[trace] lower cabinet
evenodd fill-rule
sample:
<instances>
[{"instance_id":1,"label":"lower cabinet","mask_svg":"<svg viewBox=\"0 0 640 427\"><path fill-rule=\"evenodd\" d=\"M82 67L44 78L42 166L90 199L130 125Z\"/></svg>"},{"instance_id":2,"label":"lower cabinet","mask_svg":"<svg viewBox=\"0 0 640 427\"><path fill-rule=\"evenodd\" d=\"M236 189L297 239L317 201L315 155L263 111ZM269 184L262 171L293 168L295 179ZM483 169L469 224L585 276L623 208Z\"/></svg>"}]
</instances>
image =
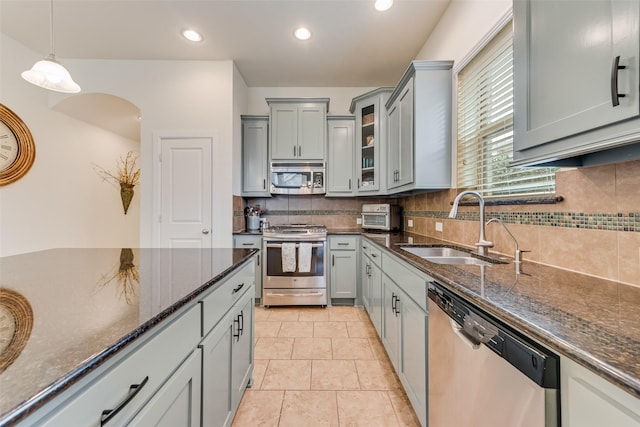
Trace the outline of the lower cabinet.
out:
<instances>
[{"instance_id":1,"label":"lower cabinet","mask_svg":"<svg viewBox=\"0 0 640 427\"><path fill-rule=\"evenodd\" d=\"M432 279L407 265L396 257L379 250L363 236L362 241L362 262L363 266L362 287L363 301L371 319L416 414L423 426L427 426L427 347L428 343L427 336L428 315L426 302L427 282Z\"/></svg>"},{"instance_id":2,"label":"lower cabinet","mask_svg":"<svg viewBox=\"0 0 640 427\"><path fill-rule=\"evenodd\" d=\"M227 314L216 324L203 340L200 346L203 352L202 375L202 425L209 427L228 426L230 425L244 391L251 379L253 368L253 320L254 300L253 287L250 287Z\"/></svg>"},{"instance_id":3,"label":"lower cabinet","mask_svg":"<svg viewBox=\"0 0 640 427\"><path fill-rule=\"evenodd\" d=\"M370 316L375 327L379 335L381 334L383 321L383 315L382 311L383 307L382 282L382 270L374 263L372 262L370 272Z\"/></svg>"},{"instance_id":4,"label":"lower cabinet","mask_svg":"<svg viewBox=\"0 0 640 427\"><path fill-rule=\"evenodd\" d=\"M383 298L384 306L383 333L381 338L388 355L416 413L422 424L426 426L427 408L427 340L427 312L409 297L390 277L383 273Z\"/></svg>"},{"instance_id":5,"label":"lower cabinet","mask_svg":"<svg viewBox=\"0 0 640 427\"><path fill-rule=\"evenodd\" d=\"M400 295L400 291L397 285L388 278L386 274L382 274L382 281L383 305L382 311L383 315L383 322L381 340L394 367L398 374L400 371L401 339L401 305L405 298Z\"/></svg>"},{"instance_id":6,"label":"lower cabinet","mask_svg":"<svg viewBox=\"0 0 640 427\"><path fill-rule=\"evenodd\" d=\"M132 421L128 426L139 426L172 427L176 426L191 427L201 427L201 365L202 361L200 349L195 349L187 359L160 389L156 393L153 398Z\"/></svg>"},{"instance_id":7,"label":"lower cabinet","mask_svg":"<svg viewBox=\"0 0 640 427\"><path fill-rule=\"evenodd\" d=\"M195 426L200 424L200 353L195 351L199 338L201 314L198 306L194 306L167 325L160 328L154 335L126 353L121 360L105 370L96 372L96 378L78 391L72 393L71 397L50 410L45 407L19 425L24 426L45 426L49 427L78 426L127 425L134 416L139 420L150 412L150 405L157 408L158 399L168 403L162 406L166 415L166 420L179 418L181 423L160 425L174 425ZM162 423L164 414L154 414L161 418L153 418ZM175 403L170 397L186 399ZM181 393L192 391L197 394L188 396Z\"/></svg>"},{"instance_id":8,"label":"lower cabinet","mask_svg":"<svg viewBox=\"0 0 640 427\"><path fill-rule=\"evenodd\" d=\"M254 283L255 287L255 295L256 301L260 302L262 295L262 277L263 273L262 268L262 235L243 234L233 235L233 240L234 248L253 249L257 249L261 252L257 253L255 269L255 279Z\"/></svg>"},{"instance_id":9,"label":"lower cabinet","mask_svg":"<svg viewBox=\"0 0 640 427\"><path fill-rule=\"evenodd\" d=\"M329 236L329 267L330 273L329 277L330 289L330 295L332 299L356 299L357 295L358 266L357 245L358 237L354 236Z\"/></svg>"},{"instance_id":10,"label":"lower cabinet","mask_svg":"<svg viewBox=\"0 0 640 427\"><path fill-rule=\"evenodd\" d=\"M561 357L561 366L560 370L561 384L562 427L640 427L640 400L625 392L592 372L566 357Z\"/></svg>"},{"instance_id":11,"label":"lower cabinet","mask_svg":"<svg viewBox=\"0 0 640 427\"><path fill-rule=\"evenodd\" d=\"M399 369L397 373L411 403L422 425L427 425L427 375L428 371L427 360L427 325L428 317L426 312L408 296L403 296L400 307L401 315L401 341Z\"/></svg>"}]
</instances>

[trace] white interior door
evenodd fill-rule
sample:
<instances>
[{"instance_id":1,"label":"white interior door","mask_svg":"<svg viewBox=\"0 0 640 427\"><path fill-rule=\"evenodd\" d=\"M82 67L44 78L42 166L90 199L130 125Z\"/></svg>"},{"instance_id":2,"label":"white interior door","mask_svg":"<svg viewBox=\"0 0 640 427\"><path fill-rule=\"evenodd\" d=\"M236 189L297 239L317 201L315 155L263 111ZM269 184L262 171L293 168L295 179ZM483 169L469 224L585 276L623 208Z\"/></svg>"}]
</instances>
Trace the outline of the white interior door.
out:
<instances>
[{"instance_id":1,"label":"white interior door","mask_svg":"<svg viewBox=\"0 0 640 427\"><path fill-rule=\"evenodd\" d=\"M212 159L213 137L188 137L178 138L171 138L161 138L160 168L161 180L160 246L166 248L211 248L213 231L212 204Z\"/></svg>"}]
</instances>

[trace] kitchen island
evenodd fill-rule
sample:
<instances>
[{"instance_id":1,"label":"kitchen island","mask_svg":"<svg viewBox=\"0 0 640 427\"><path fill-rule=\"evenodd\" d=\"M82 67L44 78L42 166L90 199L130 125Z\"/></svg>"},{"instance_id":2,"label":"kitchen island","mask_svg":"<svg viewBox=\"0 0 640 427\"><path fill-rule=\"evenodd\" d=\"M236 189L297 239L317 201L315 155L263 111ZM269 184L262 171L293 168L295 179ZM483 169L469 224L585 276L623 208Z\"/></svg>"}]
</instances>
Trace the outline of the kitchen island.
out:
<instances>
[{"instance_id":1,"label":"kitchen island","mask_svg":"<svg viewBox=\"0 0 640 427\"><path fill-rule=\"evenodd\" d=\"M14 425L40 410L51 411L51 406L66 400L69 394L86 386L119 363L124 356L155 340L165 326L189 320L189 330L177 336L194 336L196 346L206 331L201 321L201 311L213 313L210 327L214 326L218 312L224 314L234 300L222 298L216 307L217 288L235 286L229 293L239 296L249 289L253 298L254 249L53 249L0 258L0 282L3 298L1 317L8 334L0 340L0 425ZM172 353L169 348L159 347L160 351L148 355L146 363L160 365L165 352ZM240 270L247 282L244 290L233 291L238 287L229 278L238 276ZM151 377L148 382L162 381ZM185 356L179 355L181 362Z\"/></svg>"}]
</instances>

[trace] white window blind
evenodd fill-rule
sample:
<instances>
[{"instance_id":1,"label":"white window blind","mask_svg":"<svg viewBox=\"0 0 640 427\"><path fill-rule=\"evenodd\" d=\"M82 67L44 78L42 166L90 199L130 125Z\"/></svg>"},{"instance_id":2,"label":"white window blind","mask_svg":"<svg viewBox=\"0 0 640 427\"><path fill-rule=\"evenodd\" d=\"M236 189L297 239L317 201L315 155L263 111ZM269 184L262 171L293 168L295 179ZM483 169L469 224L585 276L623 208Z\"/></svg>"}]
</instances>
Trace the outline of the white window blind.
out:
<instances>
[{"instance_id":1,"label":"white window blind","mask_svg":"<svg viewBox=\"0 0 640 427\"><path fill-rule=\"evenodd\" d=\"M540 195L555 192L555 168L528 168L508 167L512 160L513 138L513 65L512 26L507 24L458 74L458 121L457 174L458 188L478 190L486 198Z\"/></svg>"}]
</instances>

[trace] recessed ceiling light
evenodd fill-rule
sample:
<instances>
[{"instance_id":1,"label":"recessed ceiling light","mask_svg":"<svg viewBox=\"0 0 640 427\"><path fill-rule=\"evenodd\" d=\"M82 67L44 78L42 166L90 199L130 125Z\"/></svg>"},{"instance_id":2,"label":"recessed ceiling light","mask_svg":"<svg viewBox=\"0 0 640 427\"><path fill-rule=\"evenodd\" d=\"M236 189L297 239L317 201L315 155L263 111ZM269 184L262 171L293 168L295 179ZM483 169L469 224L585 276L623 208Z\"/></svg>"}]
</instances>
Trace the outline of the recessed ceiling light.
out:
<instances>
[{"instance_id":1,"label":"recessed ceiling light","mask_svg":"<svg viewBox=\"0 0 640 427\"><path fill-rule=\"evenodd\" d=\"M203 39L201 35L197 32L193 30L186 30L181 34L187 39L193 42L199 42Z\"/></svg>"},{"instance_id":2,"label":"recessed ceiling light","mask_svg":"<svg viewBox=\"0 0 640 427\"><path fill-rule=\"evenodd\" d=\"M294 33L295 37L300 40L306 40L310 38L311 34L310 30L304 27L299 27L301 28L296 29Z\"/></svg>"},{"instance_id":3,"label":"recessed ceiling light","mask_svg":"<svg viewBox=\"0 0 640 427\"><path fill-rule=\"evenodd\" d=\"M392 5L393 4L393 0L376 0L375 5L375 9L379 11L385 11L389 9Z\"/></svg>"}]
</instances>

